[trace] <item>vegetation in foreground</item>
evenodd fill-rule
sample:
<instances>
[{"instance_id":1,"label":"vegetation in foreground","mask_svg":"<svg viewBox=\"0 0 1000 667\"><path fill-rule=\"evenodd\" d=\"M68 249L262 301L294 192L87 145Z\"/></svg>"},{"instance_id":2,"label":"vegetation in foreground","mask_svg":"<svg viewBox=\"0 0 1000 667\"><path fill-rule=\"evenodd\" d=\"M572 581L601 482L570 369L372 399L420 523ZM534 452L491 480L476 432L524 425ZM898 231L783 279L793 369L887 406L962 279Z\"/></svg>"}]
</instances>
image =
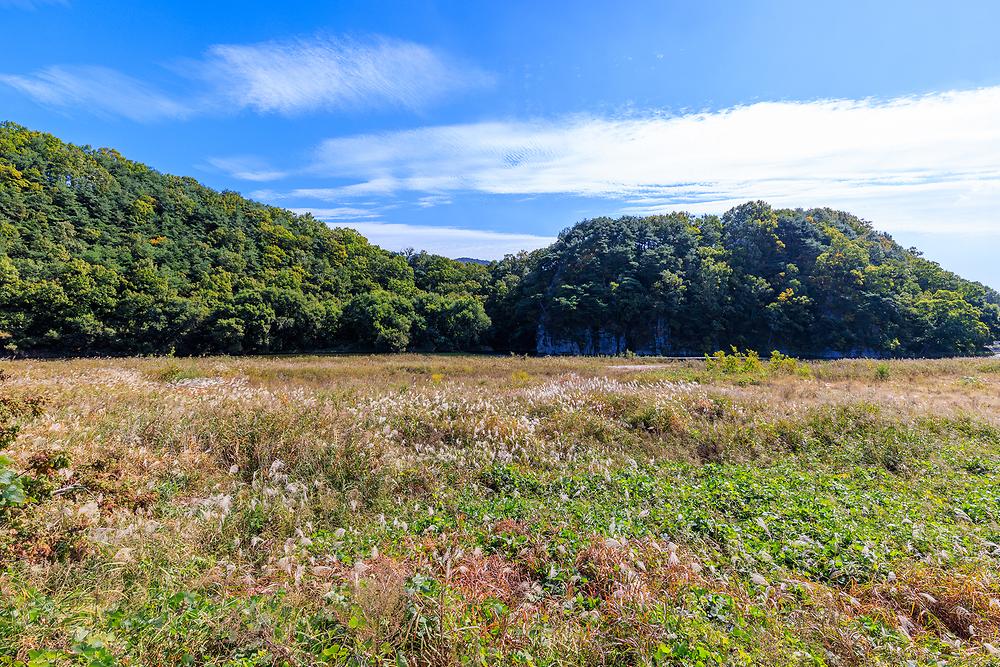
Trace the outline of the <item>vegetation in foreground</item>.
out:
<instances>
[{"instance_id":1,"label":"vegetation in foreground","mask_svg":"<svg viewBox=\"0 0 1000 667\"><path fill-rule=\"evenodd\" d=\"M705 362L645 363L620 359L544 359L437 356L87 360L6 363L0 412L0 665L537 665L994 665L1000 644L1000 367L996 360L801 363L783 356L726 355Z\"/></svg>"},{"instance_id":2,"label":"vegetation in foreground","mask_svg":"<svg viewBox=\"0 0 1000 667\"><path fill-rule=\"evenodd\" d=\"M333 229L311 217L252 202L232 192L214 192L191 179L161 174L110 149L81 148L10 123L0 123L0 347L21 354L228 354L327 350L434 351L477 350L587 354L701 354L732 345L812 356L928 357L980 354L1000 336L1000 293L947 271L851 214L827 209L772 210L765 202L750 202L719 216L669 215L586 220L563 232L552 246L485 265L421 253L394 254L373 245L352 229Z\"/></svg>"}]
</instances>

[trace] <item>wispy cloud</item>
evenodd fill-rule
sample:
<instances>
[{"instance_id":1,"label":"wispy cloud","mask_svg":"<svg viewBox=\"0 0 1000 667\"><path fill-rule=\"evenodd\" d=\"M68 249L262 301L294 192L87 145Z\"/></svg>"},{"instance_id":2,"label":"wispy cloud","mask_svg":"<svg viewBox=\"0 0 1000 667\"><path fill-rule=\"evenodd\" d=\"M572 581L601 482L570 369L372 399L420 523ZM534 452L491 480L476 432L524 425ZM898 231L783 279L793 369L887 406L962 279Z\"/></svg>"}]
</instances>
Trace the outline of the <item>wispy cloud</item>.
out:
<instances>
[{"instance_id":1,"label":"wispy cloud","mask_svg":"<svg viewBox=\"0 0 1000 667\"><path fill-rule=\"evenodd\" d=\"M360 205L329 208L290 208L293 213L304 214L308 213L330 225L355 229L373 243L390 250L398 251L410 248L415 248L452 257L472 257L482 259L498 259L507 254L543 247L553 242L555 238L539 235L442 226L420 225L387 222L380 219L387 207L377 206L365 208Z\"/></svg>"},{"instance_id":2,"label":"wispy cloud","mask_svg":"<svg viewBox=\"0 0 1000 667\"><path fill-rule=\"evenodd\" d=\"M270 190L266 191L266 198L273 199L286 199L303 198L331 202L356 197L390 195L401 190L414 190L419 188L410 187L414 184L396 178L380 177L375 177L368 180L352 184L326 187L303 187L284 192ZM315 168L306 168L305 172L315 171ZM358 178L358 171L353 176Z\"/></svg>"},{"instance_id":3,"label":"wispy cloud","mask_svg":"<svg viewBox=\"0 0 1000 667\"><path fill-rule=\"evenodd\" d=\"M300 213L311 212L316 217L336 226L349 227L364 235L369 241L387 249L396 251L413 248L452 257L471 257L481 259L498 259L507 254L544 247L556 239L546 236L461 228L403 224L361 220L348 214L331 216L324 214L325 209L293 209ZM338 212L350 209L333 209Z\"/></svg>"},{"instance_id":4,"label":"wispy cloud","mask_svg":"<svg viewBox=\"0 0 1000 667\"><path fill-rule=\"evenodd\" d=\"M7 8L30 10L34 10L46 5L60 5L65 6L69 5L68 0L0 0L0 9Z\"/></svg>"},{"instance_id":5,"label":"wispy cloud","mask_svg":"<svg viewBox=\"0 0 1000 667\"><path fill-rule=\"evenodd\" d=\"M218 45L212 47L201 65L202 72L231 103L261 112L293 113L329 109L367 109L387 106L420 108L450 92L488 84L491 79L486 72L454 62L444 54L424 45L379 37L372 39L318 38L289 41L278 41L247 45Z\"/></svg>"},{"instance_id":6,"label":"wispy cloud","mask_svg":"<svg viewBox=\"0 0 1000 667\"><path fill-rule=\"evenodd\" d=\"M243 110L265 113L292 114L312 111L357 110L388 108L420 109L449 94L490 84L492 76L474 67L460 64L448 55L425 45L380 37L357 39L325 37L285 41L211 46L203 57L175 66L169 92L148 82L106 67L53 65L32 74L0 74L0 81L45 105L80 111L118 115L138 121L185 117L197 114L227 114ZM31 6L30 0L24 0L16 6Z\"/></svg>"},{"instance_id":7,"label":"wispy cloud","mask_svg":"<svg viewBox=\"0 0 1000 667\"><path fill-rule=\"evenodd\" d=\"M417 205L421 208L432 208L438 206L451 204L452 200L451 197L444 195L429 195L418 198Z\"/></svg>"},{"instance_id":8,"label":"wispy cloud","mask_svg":"<svg viewBox=\"0 0 1000 667\"><path fill-rule=\"evenodd\" d=\"M311 214L317 219L328 222L339 221L352 221L368 219L372 219L380 217L379 212L367 209L354 207L336 207L334 208L293 208L289 209L294 213L302 215L307 214Z\"/></svg>"},{"instance_id":9,"label":"wispy cloud","mask_svg":"<svg viewBox=\"0 0 1000 667\"><path fill-rule=\"evenodd\" d=\"M251 156L233 156L229 157L208 158L208 163L211 167L238 179L259 182L272 181L280 179L286 176L286 172L272 168L262 159Z\"/></svg>"},{"instance_id":10,"label":"wispy cloud","mask_svg":"<svg viewBox=\"0 0 1000 667\"><path fill-rule=\"evenodd\" d=\"M645 213L679 209L719 211L736 202L762 197L778 205L840 205L872 218L889 229L997 229L995 213L1000 203L1000 87L887 100L832 100L809 102L767 102L718 111L677 116L613 119L580 116L545 122L491 122L422 128L406 131L335 138L321 144L313 172L356 182L352 185L297 191L297 195L335 200L352 194L413 192L436 196L465 191L500 194L567 194L620 200L622 210Z\"/></svg>"},{"instance_id":11,"label":"wispy cloud","mask_svg":"<svg viewBox=\"0 0 1000 667\"><path fill-rule=\"evenodd\" d=\"M144 82L108 68L96 66L52 66L29 75L0 74L0 84L5 84L27 95L41 104L63 109L84 110L91 113L122 116L137 121L147 121L168 118L182 118L191 114L193 110L185 104L176 100Z\"/></svg>"}]
</instances>

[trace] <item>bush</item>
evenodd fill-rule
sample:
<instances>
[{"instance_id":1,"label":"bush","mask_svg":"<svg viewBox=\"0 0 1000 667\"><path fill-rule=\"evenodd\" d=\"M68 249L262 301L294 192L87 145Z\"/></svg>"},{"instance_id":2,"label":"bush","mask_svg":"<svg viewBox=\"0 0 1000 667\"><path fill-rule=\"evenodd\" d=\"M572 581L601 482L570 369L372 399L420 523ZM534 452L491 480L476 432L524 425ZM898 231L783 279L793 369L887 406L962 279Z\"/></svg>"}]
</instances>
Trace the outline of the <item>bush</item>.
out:
<instances>
[{"instance_id":1,"label":"bush","mask_svg":"<svg viewBox=\"0 0 1000 667\"><path fill-rule=\"evenodd\" d=\"M734 346L728 354L723 351L718 351L712 355L706 355L706 368L710 372L726 375L761 376L765 375L765 367L757 352L752 350L741 352Z\"/></svg>"},{"instance_id":2,"label":"bush","mask_svg":"<svg viewBox=\"0 0 1000 667\"><path fill-rule=\"evenodd\" d=\"M759 353L753 350L739 351L736 347L732 347L730 353L719 351L711 355L706 355L706 367L709 372L724 375L737 376L739 382L753 382L774 375L795 375L807 378L812 377L812 372L809 366L792 357L786 355L776 350L772 351L770 357L766 363L761 360Z\"/></svg>"},{"instance_id":3,"label":"bush","mask_svg":"<svg viewBox=\"0 0 1000 667\"><path fill-rule=\"evenodd\" d=\"M774 349L769 360L767 369L770 374L795 375L802 377L812 377L811 368L806 364L801 362L793 357L787 356Z\"/></svg>"}]
</instances>

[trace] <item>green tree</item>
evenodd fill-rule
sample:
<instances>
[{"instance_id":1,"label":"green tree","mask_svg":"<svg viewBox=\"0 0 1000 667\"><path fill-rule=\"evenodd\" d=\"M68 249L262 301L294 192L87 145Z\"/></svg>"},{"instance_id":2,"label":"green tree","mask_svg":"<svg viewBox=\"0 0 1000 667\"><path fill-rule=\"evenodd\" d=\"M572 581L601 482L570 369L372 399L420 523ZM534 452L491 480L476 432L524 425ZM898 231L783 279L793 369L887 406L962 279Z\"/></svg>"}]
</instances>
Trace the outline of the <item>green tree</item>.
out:
<instances>
[{"instance_id":1,"label":"green tree","mask_svg":"<svg viewBox=\"0 0 1000 667\"><path fill-rule=\"evenodd\" d=\"M947 290L938 290L932 293L924 293L915 303L915 310L922 324L922 330L913 343L918 354L932 356L946 356L960 354L974 354L990 342L991 334L989 327L981 320L982 311L966 301L959 293Z\"/></svg>"},{"instance_id":2,"label":"green tree","mask_svg":"<svg viewBox=\"0 0 1000 667\"><path fill-rule=\"evenodd\" d=\"M347 329L359 343L377 351L399 352L405 350L410 344L412 330L416 316L413 303L408 297L382 290L376 290L353 297L345 306L343 318Z\"/></svg>"},{"instance_id":3,"label":"green tree","mask_svg":"<svg viewBox=\"0 0 1000 667\"><path fill-rule=\"evenodd\" d=\"M416 311L418 315L419 330L415 338L416 344L420 347L434 351L448 351L476 349L480 346L482 337L492 324L481 302L476 297L460 294L447 294L423 293L416 299Z\"/></svg>"}]
</instances>

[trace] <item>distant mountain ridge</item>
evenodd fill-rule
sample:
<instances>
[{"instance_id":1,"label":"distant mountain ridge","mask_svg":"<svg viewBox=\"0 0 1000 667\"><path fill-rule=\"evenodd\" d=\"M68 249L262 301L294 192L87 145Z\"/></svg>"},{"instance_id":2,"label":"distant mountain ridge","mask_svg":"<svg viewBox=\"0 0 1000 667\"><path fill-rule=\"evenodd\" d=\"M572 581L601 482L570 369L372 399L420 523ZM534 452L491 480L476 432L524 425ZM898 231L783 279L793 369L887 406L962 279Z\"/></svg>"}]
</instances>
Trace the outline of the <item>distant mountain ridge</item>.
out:
<instances>
[{"instance_id":1,"label":"distant mountain ridge","mask_svg":"<svg viewBox=\"0 0 1000 667\"><path fill-rule=\"evenodd\" d=\"M0 124L0 344L10 353L83 354L230 354L327 350L485 350L571 354L699 354L733 346L811 355L932 356L987 353L987 345L1000 338L1000 294L946 271L850 214L828 209L774 210L763 202L750 202L719 216L670 215L586 220L562 232L552 246L490 262L473 258L454 260L424 252L391 253L371 244L357 232L205 187L193 179L162 174L111 149L78 147L10 122Z\"/></svg>"}]
</instances>

